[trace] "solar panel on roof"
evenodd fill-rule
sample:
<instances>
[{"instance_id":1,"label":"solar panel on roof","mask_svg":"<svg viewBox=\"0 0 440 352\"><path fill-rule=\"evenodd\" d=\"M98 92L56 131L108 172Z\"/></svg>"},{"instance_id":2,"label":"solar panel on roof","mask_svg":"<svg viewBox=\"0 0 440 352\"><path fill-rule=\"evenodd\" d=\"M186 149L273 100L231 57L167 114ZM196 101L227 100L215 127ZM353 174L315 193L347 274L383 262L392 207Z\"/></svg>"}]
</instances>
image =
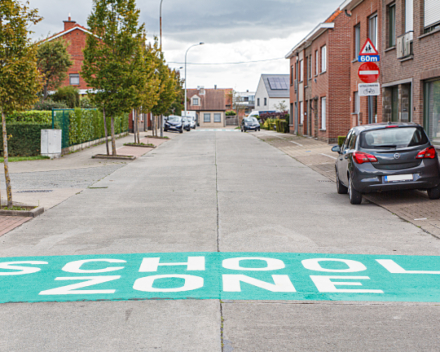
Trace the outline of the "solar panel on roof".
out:
<instances>
[{"instance_id":1,"label":"solar panel on roof","mask_svg":"<svg viewBox=\"0 0 440 352\"><path fill-rule=\"evenodd\" d=\"M269 77L268 79L269 85L272 90L287 90L288 88L287 83L284 79L277 77Z\"/></svg>"}]
</instances>

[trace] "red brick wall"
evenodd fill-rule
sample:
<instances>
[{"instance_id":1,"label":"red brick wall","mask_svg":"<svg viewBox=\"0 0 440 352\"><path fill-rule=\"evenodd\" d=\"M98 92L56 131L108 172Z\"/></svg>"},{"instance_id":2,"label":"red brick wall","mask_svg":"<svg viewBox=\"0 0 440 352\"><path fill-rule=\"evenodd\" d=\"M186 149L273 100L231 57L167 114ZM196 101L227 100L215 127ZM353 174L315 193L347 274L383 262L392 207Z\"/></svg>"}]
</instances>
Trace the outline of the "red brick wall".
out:
<instances>
[{"instance_id":1,"label":"red brick wall","mask_svg":"<svg viewBox=\"0 0 440 352\"><path fill-rule=\"evenodd\" d=\"M357 60L358 53L355 53L355 46L354 27L360 22L360 45L362 47L368 37L368 21L369 17L377 13L378 17L378 43L379 51L383 48L382 39L382 13L381 0L365 0L359 5L353 9L352 13L350 29L350 59L353 60L351 64L351 95L350 93L351 101L351 112L354 112L354 93L358 91L358 84L363 82L358 78L358 71L360 64ZM361 97L360 100L361 124L368 124L368 106L367 97ZM382 122L382 97L379 95L377 105L377 122ZM356 125L354 117L352 120L352 126ZM382 83L382 74L377 82ZM381 63L379 63L379 67L381 68Z\"/></svg>"},{"instance_id":2,"label":"red brick wall","mask_svg":"<svg viewBox=\"0 0 440 352\"><path fill-rule=\"evenodd\" d=\"M388 25L387 6L395 1L396 7L396 38L405 33L404 16L404 0L382 0L382 8L383 17L382 24L384 30L382 34L382 41L381 54L382 80L383 84L397 82L403 80L412 79L412 121L424 125L423 116L424 113L423 100L424 89L423 91L424 80L435 78L440 78L440 32L424 35L424 0L414 0L414 22L413 57L403 61L397 59L397 54L396 49L390 48L388 44Z\"/></svg>"},{"instance_id":3,"label":"red brick wall","mask_svg":"<svg viewBox=\"0 0 440 352\"><path fill-rule=\"evenodd\" d=\"M76 74L80 73L82 65L84 58L83 51L85 47L86 43L87 33L79 29L76 29L60 37L64 40L68 41L70 44L67 49L71 57L73 64L68 70L68 74ZM85 89L89 88L83 78L80 75L80 85L75 87L79 89ZM70 85L69 75L66 80L62 84L62 86L66 86Z\"/></svg>"}]
</instances>

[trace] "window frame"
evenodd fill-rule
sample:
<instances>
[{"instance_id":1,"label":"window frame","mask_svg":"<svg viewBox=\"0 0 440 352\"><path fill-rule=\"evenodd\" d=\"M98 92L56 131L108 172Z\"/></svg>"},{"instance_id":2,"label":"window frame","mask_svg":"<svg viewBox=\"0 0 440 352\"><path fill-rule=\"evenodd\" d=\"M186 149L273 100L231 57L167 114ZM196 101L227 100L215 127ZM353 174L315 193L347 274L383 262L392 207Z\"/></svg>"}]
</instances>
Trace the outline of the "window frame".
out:
<instances>
[{"instance_id":1,"label":"window frame","mask_svg":"<svg viewBox=\"0 0 440 352\"><path fill-rule=\"evenodd\" d=\"M199 98L197 97L193 97L192 100L192 105L195 106L199 106ZM195 100L197 100L197 103L195 103Z\"/></svg>"},{"instance_id":2,"label":"window frame","mask_svg":"<svg viewBox=\"0 0 440 352\"><path fill-rule=\"evenodd\" d=\"M267 106L267 99L265 96L264 101L264 106Z\"/></svg>"},{"instance_id":3,"label":"window frame","mask_svg":"<svg viewBox=\"0 0 440 352\"><path fill-rule=\"evenodd\" d=\"M379 50L378 43L379 38L378 27L378 16L377 12L372 15L368 17L368 37L371 41L376 49L377 50ZM372 33L372 27L373 29L372 23L374 19L374 33Z\"/></svg>"},{"instance_id":4,"label":"window frame","mask_svg":"<svg viewBox=\"0 0 440 352\"><path fill-rule=\"evenodd\" d=\"M388 48L395 47L397 43L396 42L397 38L396 31L396 2L391 4L387 6L387 10L388 30L387 43Z\"/></svg>"},{"instance_id":5,"label":"window frame","mask_svg":"<svg viewBox=\"0 0 440 352\"><path fill-rule=\"evenodd\" d=\"M299 62L300 68L300 79L299 83L302 83L304 80L304 63L302 58Z\"/></svg>"},{"instance_id":6,"label":"window frame","mask_svg":"<svg viewBox=\"0 0 440 352\"><path fill-rule=\"evenodd\" d=\"M69 85L72 86L79 86L80 84L80 74L78 73L72 73L74 74L69 74ZM76 78L78 79L78 83L76 84L72 83L72 78Z\"/></svg>"},{"instance_id":7,"label":"window frame","mask_svg":"<svg viewBox=\"0 0 440 352\"><path fill-rule=\"evenodd\" d=\"M203 122L206 123L211 123L211 113L203 113ZM209 121L206 120L206 116L209 115Z\"/></svg>"},{"instance_id":8,"label":"window frame","mask_svg":"<svg viewBox=\"0 0 440 352\"><path fill-rule=\"evenodd\" d=\"M361 38L361 24L359 21L354 27L354 55L357 60L357 58L361 49L361 42L360 44Z\"/></svg>"},{"instance_id":9,"label":"window frame","mask_svg":"<svg viewBox=\"0 0 440 352\"><path fill-rule=\"evenodd\" d=\"M321 98L321 130L326 131L327 123L327 101L326 96L322 97ZM323 108L325 105L325 109ZM322 103L326 102L325 103L325 104Z\"/></svg>"},{"instance_id":10,"label":"window frame","mask_svg":"<svg viewBox=\"0 0 440 352\"><path fill-rule=\"evenodd\" d=\"M315 50L315 76L318 76L319 72L319 50L317 50L319 49Z\"/></svg>"},{"instance_id":11,"label":"window frame","mask_svg":"<svg viewBox=\"0 0 440 352\"><path fill-rule=\"evenodd\" d=\"M214 116L214 123L221 123L222 121L222 114L220 113L215 113L213 114ZM218 117L219 115L219 121L216 121L216 117Z\"/></svg>"},{"instance_id":12,"label":"window frame","mask_svg":"<svg viewBox=\"0 0 440 352\"><path fill-rule=\"evenodd\" d=\"M325 73L327 70L327 45L323 45L321 48L321 73Z\"/></svg>"}]
</instances>

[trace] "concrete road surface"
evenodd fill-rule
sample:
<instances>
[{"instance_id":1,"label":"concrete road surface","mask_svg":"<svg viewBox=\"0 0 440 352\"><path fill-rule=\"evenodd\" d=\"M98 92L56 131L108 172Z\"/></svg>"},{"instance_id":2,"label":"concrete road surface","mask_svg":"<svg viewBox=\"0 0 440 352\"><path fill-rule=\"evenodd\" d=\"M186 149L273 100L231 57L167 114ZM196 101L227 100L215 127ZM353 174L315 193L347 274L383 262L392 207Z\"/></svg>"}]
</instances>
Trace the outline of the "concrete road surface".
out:
<instances>
[{"instance_id":1,"label":"concrete road surface","mask_svg":"<svg viewBox=\"0 0 440 352\"><path fill-rule=\"evenodd\" d=\"M374 204L350 205L347 196L336 194L334 183L271 146L248 134L232 131L208 131L196 130L176 137L138 160L120 168L85 190L0 238L0 261L42 261L38 257L62 256L66 263L78 257L92 258L97 255L123 255L184 252L227 253L233 252L286 254L307 253L331 256L336 255L409 256L439 256L440 241ZM75 301L73 297L53 297L50 302L21 302L0 304L0 350L5 351L354 351L393 351L404 350L433 351L439 348L440 298L432 294L427 303L425 294L418 302L416 286L412 293L416 298L411 301L375 300L357 298L342 301L330 295L312 299L231 299L160 299L95 300ZM17 276L21 292L32 291L35 282L26 286L25 275ZM294 287L300 292L302 282L292 279ZM246 283L246 290L255 287Z\"/></svg>"}]
</instances>

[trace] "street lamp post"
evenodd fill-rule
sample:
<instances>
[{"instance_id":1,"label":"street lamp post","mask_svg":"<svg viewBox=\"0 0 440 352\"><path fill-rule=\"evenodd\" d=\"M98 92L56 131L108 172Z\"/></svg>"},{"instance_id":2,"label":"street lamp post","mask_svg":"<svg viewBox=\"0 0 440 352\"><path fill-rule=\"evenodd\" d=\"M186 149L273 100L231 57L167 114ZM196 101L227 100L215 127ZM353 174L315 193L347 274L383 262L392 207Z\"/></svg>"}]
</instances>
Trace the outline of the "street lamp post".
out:
<instances>
[{"instance_id":1,"label":"street lamp post","mask_svg":"<svg viewBox=\"0 0 440 352\"><path fill-rule=\"evenodd\" d=\"M161 0L160 5L160 51L162 51L162 6L163 0Z\"/></svg>"},{"instance_id":2,"label":"street lamp post","mask_svg":"<svg viewBox=\"0 0 440 352\"><path fill-rule=\"evenodd\" d=\"M197 44L195 44L193 45L188 48L185 54L185 99L184 103L185 111L185 118L187 115L187 56L188 52L191 48L197 46L202 45L205 43L201 42Z\"/></svg>"}]
</instances>

